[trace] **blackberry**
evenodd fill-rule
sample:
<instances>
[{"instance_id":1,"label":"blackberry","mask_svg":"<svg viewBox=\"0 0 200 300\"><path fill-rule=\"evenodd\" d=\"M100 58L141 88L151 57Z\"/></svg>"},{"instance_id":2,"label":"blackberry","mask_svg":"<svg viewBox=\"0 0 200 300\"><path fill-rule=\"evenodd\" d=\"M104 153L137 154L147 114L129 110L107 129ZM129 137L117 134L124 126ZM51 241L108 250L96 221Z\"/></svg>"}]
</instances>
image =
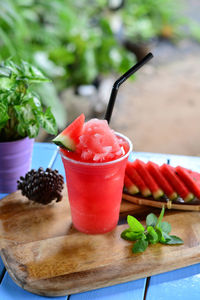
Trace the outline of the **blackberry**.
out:
<instances>
[{"instance_id":1,"label":"blackberry","mask_svg":"<svg viewBox=\"0 0 200 300\"><path fill-rule=\"evenodd\" d=\"M39 168L37 171L33 169L27 173L26 173L24 177L22 175L20 178L17 182L17 188L22 191L22 195L26 196L29 199L42 204L48 204L55 199L56 199L56 203L57 202L61 201L62 197L62 190L64 186L64 180L63 176L58 173L58 170L53 170L50 168L45 169L47 170L43 170L43 168Z\"/></svg>"}]
</instances>

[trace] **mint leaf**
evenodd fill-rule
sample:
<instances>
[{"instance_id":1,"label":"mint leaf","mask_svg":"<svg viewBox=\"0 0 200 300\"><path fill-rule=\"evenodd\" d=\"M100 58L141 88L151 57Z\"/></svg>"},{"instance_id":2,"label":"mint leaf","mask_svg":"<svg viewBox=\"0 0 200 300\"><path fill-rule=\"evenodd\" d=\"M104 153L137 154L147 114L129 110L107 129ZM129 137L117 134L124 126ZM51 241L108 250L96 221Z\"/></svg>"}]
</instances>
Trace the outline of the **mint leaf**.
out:
<instances>
[{"instance_id":1,"label":"mint leaf","mask_svg":"<svg viewBox=\"0 0 200 300\"><path fill-rule=\"evenodd\" d=\"M176 245L183 244L182 239L178 237L173 235L168 235L171 231L171 225L167 222L162 222L165 210L163 206L160 214L158 218L152 213L146 217L146 230L144 227L137 219L132 216L128 215L127 220L130 227L121 233L121 237L126 240L132 241L136 241L133 246L132 251L134 253L140 253L145 251L149 244L155 244L159 242L162 244L171 245Z\"/></svg>"},{"instance_id":2,"label":"mint leaf","mask_svg":"<svg viewBox=\"0 0 200 300\"><path fill-rule=\"evenodd\" d=\"M173 235L169 235L165 242L161 242L164 244L171 245L176 245L183 244L183 240L182 239L178 237Z\"/></svg>"},{"instance_id":3,"label":"mint leaf","mask_svg":"<svg viewBox=\"0 0 200 300\"><path fill-rule=\"evenodd\" d=\"M144 227L137 219L132 216L128 215L127 220L128 224L133 231L136 232L144 232L145 228Z\"/></svg>"},{"instance_id":4,"label":"mint leaf","mask_svg":"<svg viewBox=\"0 0 200 300\"><path fill-rule=\"evenodd\" d=\"M171 225L167 222L161 222L160 227L162 230L163 231L166 233L170 233L171 231Z\"/></svg>"},{"instance_id":5,"label":"mint leaf","mask_svg":"<svg viewBox=\"0 0 200 300\"><path fill-rule=\"evenodd\" d=\"M151 226L155 227L158 221L158 219L155 214L151 213L148 215L147 214L146 220L146 224L147 226Z\"/></svg>"},{"instance_id":6,"label":"mint leaf","mask_svg":"<svg viewBox=\"0 0 200 300\"><path fill-rule=\"evenodd\" d=\"M166 235L169 236L167 234L165 235L163 231L161 231L163 230L159 228L155 228L156 232L158 236L158 241L162 243L164 243L166 240Z\"/></svg>"},{"instance_id":7,"label":"mint leaf","mask_svg":"<svg viewBox=\"0 0 200 300\"><path fill-rule=\"evenodd\" d=\"M142 238L142 233L135 232L130 229L128 229L124 230L121 234L121 237L126 240L133 241L135 241Z\"/></svg>"},{"instance_id":8,"label":"mint leaf","mask_svg":"<svg viewBox=\"0 0 200 300\"><path fill-rule=\"evenodd\" d=\"M145 251L148 246L148 241L146 240L138 240L134 245L132 249L132 252L135 253L140 253Z\"/></svg>"},{"instance_id":9,"label":"mint leaf","mask_svg":"<svg viewBox=\"0 0 200 300\"><path fill-rule=\"evenodd\" d=\"M158 239L158 235L155 230L152 226L148 226L147 229L148 234L147 235L147 240L152 244L153 244L157 243L159 238Z\"/></svg>"}]
</instances>

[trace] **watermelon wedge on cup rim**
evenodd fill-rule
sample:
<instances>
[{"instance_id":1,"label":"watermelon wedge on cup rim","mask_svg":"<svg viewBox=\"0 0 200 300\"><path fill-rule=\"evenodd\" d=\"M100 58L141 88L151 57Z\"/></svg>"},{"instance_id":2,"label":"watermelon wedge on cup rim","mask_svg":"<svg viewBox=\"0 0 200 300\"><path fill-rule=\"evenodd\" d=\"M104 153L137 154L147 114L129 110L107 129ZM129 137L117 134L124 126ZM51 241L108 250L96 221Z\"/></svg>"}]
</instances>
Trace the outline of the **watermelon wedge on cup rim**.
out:
<instances>
[{"instance_id":1,"label":"watermelon wedge on cup rim","mask_svg":"<svg viewBox=\"0 0 200 300\"><path fill-rule=\"evenodd\" d=\"M76 145L82 132L83 126L85 121L85 117L84 114L82 114L78 117L66 128L55 138L52 141L57 145L62 148L66 149L70 151L75 151L76 149Z\"/></svg>"}]
</instances>

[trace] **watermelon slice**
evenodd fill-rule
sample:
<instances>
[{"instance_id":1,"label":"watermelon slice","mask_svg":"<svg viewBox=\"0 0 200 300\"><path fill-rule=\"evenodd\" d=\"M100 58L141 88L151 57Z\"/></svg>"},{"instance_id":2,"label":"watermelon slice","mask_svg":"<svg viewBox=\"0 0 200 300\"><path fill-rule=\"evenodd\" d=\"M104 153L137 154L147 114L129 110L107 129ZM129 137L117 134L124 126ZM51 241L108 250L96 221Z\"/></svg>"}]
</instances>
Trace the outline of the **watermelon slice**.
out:
<instances>
[{"instance_id":1,"label":"watermelon slice","mask_svg":"<svg viewBox=\"0 0 200 300\"><path fill-rule=\"evenodd\" d=\"M155 200L161 197L164 193L160 187L158 185L154 179L149 172L145 163L142 161L138 159L136 159L133 163L134 166L136 170L142 178L152 193L152 194Z\"/></svg>"},{"instance_id":2,"label":"watermelon slice","mask_svg":"<svg viewBox=\"0 0 200 300\"><path fill-rule=\"evenodd\" d=\"M155 163L150 161L147 164L147 168L149 172L157 183L162 189L166 195L170 200L173 200L177 198L178 196L177 194L169 183L165 178L160 170L159 166Z\"/></svg>"},{"instance_id":3,"label":"watermelon slice","mask_svg":"<svg viewBox=\"0 0 200 300\"><path fill-rule=\"evenodd\" d=\"M181 179L191 192L198 198L200 198L200 185L196 182L195 181L192 176L188 170L180 166L177 166L175 170L176 170L176 172Z\"/></svg>"},{"instance_id":4,"label":"watermelon slice","mask_svg":"<svg viewBox=\"0 0 200 300\"><path fill-rule=\"evenodd\" d=\"M200 186L200 173L198 173L198 172L187 169L186 169L189 173L195 182L196 183Z\"/></svg>"},{"instance_id":5,"label":"watermelon slice","mask_svg":"<svg viewBox=\"0 0 200 300\"><path fill-rule=\"evenodd\" d=\"M133 165L133 162L128 161L126 167L126 173L134 184L138 187L141 193L144 197L147 197L151 195L151 192L141 177L135 169Z\"/></svg>"},{"instance_id":6,"label":"watermelon slice","mask_svg":"<svg viewBox=\"0 0 200 300\"><path fill-rule=\"evenodd\" d=\"M177 175L174 168L172 166L165 164L163 164L160 168L161 171L164 176L169 182L178 194L183 198L184 202L188 202L192 200L194 197L194 196L188 189L185 185Z\"/></svg>"},{"instance_id":7,"label":"watermelon slice","mask_svg":"<svg viewBox=\"0 0 200 300\"><path fill-rule=\"evenodd\" d=\"M66 149L70 151L74 151L76 150L76 146L79 141L79 137L80 137L85 119L85 118L84 114L82 114L77 118L66 128L55 138L52 140L54 143L62 148Z\"/></svg>"},{"instance_id":8,"label":"watermelon slice","mask_svg":"<svg viewBox=\"0 0 200 300\"><path fill-rule=\"evenodd\" d=\"M136 194L139 193L139 189L138 188L131 180L128 176L129 175L125 174L124 183L125 188L127 189L128 193L132 194Z\"/></svg>"}]
</instances>

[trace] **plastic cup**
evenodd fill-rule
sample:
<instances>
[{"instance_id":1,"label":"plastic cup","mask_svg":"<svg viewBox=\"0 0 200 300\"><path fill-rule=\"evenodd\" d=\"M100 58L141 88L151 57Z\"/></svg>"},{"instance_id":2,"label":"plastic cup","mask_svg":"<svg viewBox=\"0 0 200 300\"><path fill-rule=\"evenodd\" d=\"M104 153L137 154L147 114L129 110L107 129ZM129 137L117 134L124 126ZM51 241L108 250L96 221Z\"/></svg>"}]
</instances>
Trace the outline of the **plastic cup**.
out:
<instances>
[{"instance_id":1,"label":"plastic cup","mask_svg":"<svg viewBox=\"0 0 200 300\"><path fill-rule=\"evenodd\" d=\"M129 139L123 135L118 133L114 133L124 140L127 145L127 150L123 157L107 162L97 163L92 163L82 162L69 158L60 150L61 157L64 165L70 206L73 225L79 231L89 234L100 234L108 232L115 228L119 219L120 205L122 196L125 168L128 157L132 149L132 145Z\"/></svg>"}]
</instances>

